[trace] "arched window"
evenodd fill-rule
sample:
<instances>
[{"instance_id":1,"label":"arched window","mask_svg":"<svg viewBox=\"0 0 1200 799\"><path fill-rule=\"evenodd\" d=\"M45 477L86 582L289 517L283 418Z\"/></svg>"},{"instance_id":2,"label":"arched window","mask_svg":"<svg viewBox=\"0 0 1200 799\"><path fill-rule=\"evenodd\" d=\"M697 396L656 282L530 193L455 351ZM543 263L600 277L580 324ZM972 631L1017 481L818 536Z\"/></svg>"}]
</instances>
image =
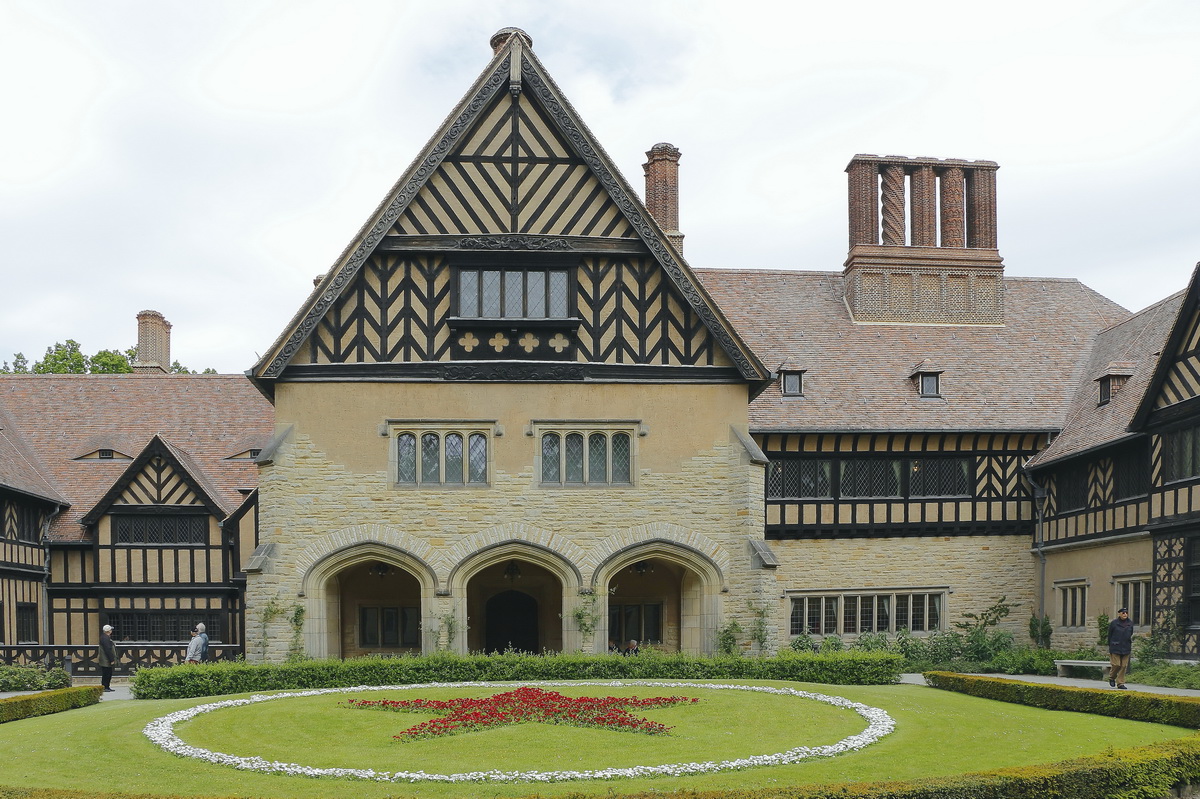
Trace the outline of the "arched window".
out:
<instances>
[{"instance_id":1,"label":"arched window","mask_svg":"<svg viewBox=\"0 0 1200 799\"><path fill-rule=\"evenodd\" d=\"M399 431L396 435L396 485L410 485L479 486L488 484L488 434L481 432L469 432L456 430Z\"/></svg>"}]
</instances>

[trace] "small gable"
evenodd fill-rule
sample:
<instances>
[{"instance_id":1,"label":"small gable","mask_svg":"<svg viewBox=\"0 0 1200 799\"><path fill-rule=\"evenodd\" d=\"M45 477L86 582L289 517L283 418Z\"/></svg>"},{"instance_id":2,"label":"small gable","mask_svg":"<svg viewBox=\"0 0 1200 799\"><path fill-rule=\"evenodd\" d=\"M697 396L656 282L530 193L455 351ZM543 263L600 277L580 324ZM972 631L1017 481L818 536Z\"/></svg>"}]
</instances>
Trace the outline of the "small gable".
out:
<instances>
[{"instance_id":1,"label":"small gable","mask_svg":"<svg viewBox=\"0 0 1200 799\"><path fill-rule=\"evenodd\" d=\"M185 454L169 445L156 435L142 452L131 464L100 501L81 521L85 525L91 524L115 506L163 506L204 508L211 514L223 517L225 513L216 500L216 490L206 486L204 476Z\"/></svg>"}]
</instances>

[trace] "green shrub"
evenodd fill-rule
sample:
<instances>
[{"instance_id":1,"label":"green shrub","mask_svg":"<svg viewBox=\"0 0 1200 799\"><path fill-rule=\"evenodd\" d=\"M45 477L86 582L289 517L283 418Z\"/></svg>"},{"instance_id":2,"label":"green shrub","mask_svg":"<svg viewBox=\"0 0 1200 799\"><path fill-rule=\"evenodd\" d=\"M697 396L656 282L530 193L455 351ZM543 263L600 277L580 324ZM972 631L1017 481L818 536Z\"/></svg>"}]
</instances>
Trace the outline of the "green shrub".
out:
<instances>
[{"instance_id":1,"label":"green shrub","mask_svg":"<svg viewBox=\"0 0 1200 799\"><path fill-rule=\"evenodd\" d=\"M38 693L0 699L0 723L59 712L66 710L95 704L99 701L103 691L102 686L96 685L46 691Z\"/></svg>"},{"instance_id":2,"label":"green shrub","mask_svg":"<svg viewBox=\"0 0 1200 799\"><path fill-rule=\"evenodd\" d=\"M827 635L821 641L819 647L819 652L823 653L842 652L845 648L842 639L836 635Z\"/></svg>"},{"instance_id":3,"label":"green shrub","mask_svg":"<svg viewBox=\"0 0 1200 799\"><path fill-rule=\"evenodd\" d=\"M1022 682L998 678L973 676L943 672L929 672L924 675L927 682L934 687L980 697L1046 709L1094 713L1100 715L1196 729L1200 727L1200 698L1145 693L1134 691L1114 691Z\"/></svg>"},{"instance_id":4,"label":"green shrub","mask_svg":"<svg viewBox=\"0 0 1200 799\"><path fill-rule=\"evenodd\" d=\"M61 668L53 668L47 669L37 665L18 665L14 666L0 666L0 691L8 692L15 691L34 691L55 689L69 687L71 683L70 676Z\"/></svg>"},{"instance_id":5,"label":"green shrub","mask_svg":"<svg viewBox=\"0 0 1200 799\"><path fill-rule=\"evenodd\" d=\"M260 691L438 682L603 679L761 679L838 684L891 684L897 681L903 659L892 653L845 652L820 654L785 651L777 657L757 658L671 654L645 650L636 657L616 657L575 653L538 655L512 653L462 656L446 652L424 656L372 657L349 660L317 660L279 664L216 663L140 669L132 679L133 696L140 699L188 698Z\"/></svg>"},{"instance_id":6,"label":"green shrub","mask_svg":"<svg viewBox=\"0 0 1200 799\"><path fill-rule=\"evenodd\" d=\"M790 649L796 652L807 653L811 653L816 651L818 646L814 638L810 635L806 633L802 633L793 637L789 643Z\"/></svg>"}]
</instances>

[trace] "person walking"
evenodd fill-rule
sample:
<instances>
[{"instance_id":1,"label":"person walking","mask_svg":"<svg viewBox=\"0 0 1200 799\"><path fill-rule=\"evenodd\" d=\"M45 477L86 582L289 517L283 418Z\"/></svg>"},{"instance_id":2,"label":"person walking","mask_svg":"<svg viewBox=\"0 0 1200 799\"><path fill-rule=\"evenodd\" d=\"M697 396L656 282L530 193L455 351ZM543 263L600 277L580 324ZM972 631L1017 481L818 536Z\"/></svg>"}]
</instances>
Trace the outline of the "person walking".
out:
<instances>
[{"instance_id":1,"label":"person walking","mask_svg":"<svg viewBox=\"0 0 1200 799\"><path fill-rule=\"evenodd\" d=\"M104 692L113 692L111 682L117 658L116 648L111 636L114 629L112 625L103 625L99 642L98 663L101 673L101 682Z\"/></svg>"},{"instance_id":2,"label":"person walking","mask_svg":"<svg viewBox=\"0 0 1200 799\"><path fill-rule=\"evenodd\" d=\"M1120 689L1126 689L1125 681L1129 667L1132 646L1133 624L1129 617L1127 608L1123 607L1117 611L1117 617L1110 622L1108 630L1108 644L1111 664L1109 685Z\"/></svg>"}]
</instances>

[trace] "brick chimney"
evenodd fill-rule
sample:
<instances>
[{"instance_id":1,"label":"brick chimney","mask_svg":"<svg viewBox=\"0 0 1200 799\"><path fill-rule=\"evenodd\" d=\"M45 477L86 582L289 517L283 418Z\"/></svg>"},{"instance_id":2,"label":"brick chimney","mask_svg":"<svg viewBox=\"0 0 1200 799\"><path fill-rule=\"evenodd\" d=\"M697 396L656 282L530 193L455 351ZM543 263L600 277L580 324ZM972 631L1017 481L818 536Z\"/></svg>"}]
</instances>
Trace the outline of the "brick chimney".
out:
<instances>
[{"instance_id":1,"label":"brick chimney","mask_svg":"<svg viewBox=\"0 0 1200 799\"><path fill-rule=\"evenodd\" d=\"M138 341L136 358L132 364L134 373L166 374L170 372L170 335L171 325L158 311L144 310L137 315L138 327Z\"/></svg>"},{"instance_id":2,"label":"brick chimney","mask_svg":"<svg viewBox=\"0 0 1200 799\"><path fill-rule=\"evenodd\" d=\"M1002 259L997 251L995 162L856 154L846 168L849 178L849 251L844 270L846 300L856 322L899 322L919 324L1003 324Z\"/></svg>"},{"instance_id":3,"label":"brick chimney","mask_svg":"<svg viewBox=\"0 0 1200 799\"><path fill-rule=\"evenodd\" d=\"M646 188L645 195L647 208L678 252L682 252L683 235L679 229L679 217L678 210L679 190L678 183L680 150L669 143L657 143L646 154L648 160L643 166L645 174Z\"/></svg>"}]
</instances>

